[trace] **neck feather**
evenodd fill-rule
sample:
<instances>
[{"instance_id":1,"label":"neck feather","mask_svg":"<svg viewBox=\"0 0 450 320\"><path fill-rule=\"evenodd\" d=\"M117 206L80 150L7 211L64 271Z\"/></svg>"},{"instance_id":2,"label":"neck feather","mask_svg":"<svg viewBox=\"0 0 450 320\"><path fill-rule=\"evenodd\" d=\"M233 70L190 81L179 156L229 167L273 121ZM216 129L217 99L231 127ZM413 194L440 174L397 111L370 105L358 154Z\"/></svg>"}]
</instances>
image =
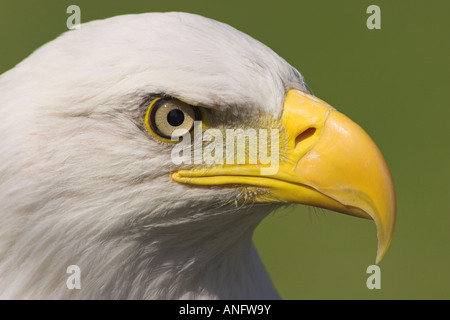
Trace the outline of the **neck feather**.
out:
<instances>
[{"instance_id":1,"label":"neck feather","mask_svg":"<svg viewBox=\"0 0 450 320\"><path fill-rule=\"evenodd\" d=\"M259 209L241 210L224 214L205 214L200 218L159 222L146 225L139 223L137 228L132 225L119 227L117 232L107 232L80 239L80 234L59 234L53 230L51 234L41 246L46 246L44 251L30 250L22 267L7 273L9 279L15 279L14 283L6 284L1 295L5 298L46 298L107 299L270 299L279 298L252 242L253 231L261 220L267 215L267 211ZM81 289L69 290L65 284L70 275L66 272L69 265L78 265L81 271ZM8 269L8 265L4 263L0 268L4 271Z\"/></svg>"}]
</instances>

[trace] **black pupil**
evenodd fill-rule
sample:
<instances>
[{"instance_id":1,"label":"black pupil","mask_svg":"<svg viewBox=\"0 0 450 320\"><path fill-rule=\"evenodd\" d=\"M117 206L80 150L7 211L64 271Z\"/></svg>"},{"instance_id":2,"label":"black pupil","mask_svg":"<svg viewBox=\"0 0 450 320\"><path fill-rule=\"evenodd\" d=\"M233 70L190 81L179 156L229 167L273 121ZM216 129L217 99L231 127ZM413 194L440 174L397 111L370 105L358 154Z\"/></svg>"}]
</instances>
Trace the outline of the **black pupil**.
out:
<instances>
[{"instance_id":1,"label":"black pupil","mask_svg":"<svg viewBox=\"0 0 450 320\"><path fill-rule=\"evenodd\" d=\"M184 122L184 118L185 118L184 114L181 110L177 109L172 109L167 115L167 120L170 125L175 127L179 126Z\"/></svg>"}]
</instances>

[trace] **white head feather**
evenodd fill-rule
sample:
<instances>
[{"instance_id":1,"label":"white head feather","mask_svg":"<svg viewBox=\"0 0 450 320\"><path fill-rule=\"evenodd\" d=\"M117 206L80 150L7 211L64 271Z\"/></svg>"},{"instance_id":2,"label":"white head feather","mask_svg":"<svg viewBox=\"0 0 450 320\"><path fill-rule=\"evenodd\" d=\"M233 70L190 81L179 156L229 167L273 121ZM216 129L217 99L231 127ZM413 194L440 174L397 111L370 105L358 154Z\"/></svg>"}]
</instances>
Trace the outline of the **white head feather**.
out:
<instances>
[{"instance_id":1,"label":"white head feather","mask_svg":"<svg viewBox=\"0 0 450 320\"><path fill-rule=\"evenodd\" d=\"M276 206L262 205L237 207L228 205L241 194L237 188L195 188L172 181L170 173L179 168L170 161L170 146L157 142L143 129L140 122L143 106L151 95L166 94L190 103L237 115L265 114L276 117L280 114L286 91L293 88L307 91L303 78L298 72L266 46L229 26L200 16L183 13L154 13L122 16L84 24L80 30L70 31L39 49L13 69L0 76L0 266L0 297L7 298L271 298L278 296L251 242L254 227ZM81 268L81 290L69 290L66 285L68 266L74 264Z\"/></svg>"}]
</instances>

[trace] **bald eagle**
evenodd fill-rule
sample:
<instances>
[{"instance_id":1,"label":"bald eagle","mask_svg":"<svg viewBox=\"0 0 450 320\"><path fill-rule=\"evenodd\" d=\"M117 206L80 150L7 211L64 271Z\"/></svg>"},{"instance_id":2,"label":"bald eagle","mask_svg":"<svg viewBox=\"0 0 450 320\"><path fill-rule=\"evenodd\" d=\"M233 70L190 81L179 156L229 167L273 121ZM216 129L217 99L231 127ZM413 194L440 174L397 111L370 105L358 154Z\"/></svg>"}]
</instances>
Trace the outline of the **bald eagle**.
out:
<instances>
[{"instance_id":1,"label":"bald eagle","mask_svg":"<svg viewBox=\"0 0 450 320\"><path fill-rule=\"evenodd\" d=\"M40 48L0 78L0 297L10 299L268 299L279 297L252 243L253 230L268 214L285 204L305 204L374 220L378 238L377 263L381 260L389 245L394 229L396 212L395 195L390 172L380 151L363 129L332 107L312 94L300 73L265 45L228 25L193 14L172 12L125 15L83 24L79 30L69 31ZM244 146L244 162L233 162L217 150L211 153L216 162L190 161L196 155L174 150L186 141L192 141L191 150L200 144L204 153L215 139L195 139L194 131L226 134L230 129L257 132L257 138L266 137L267 154L254 161L250 158L255 141L247 137ZM75 265L80 269L80 288L68 288L68 267ZM275 171L264 174L263 169L269 169L277 160ZM181 161L174 161L174 154L182 155Z\"/></svg>"}]
</instances>

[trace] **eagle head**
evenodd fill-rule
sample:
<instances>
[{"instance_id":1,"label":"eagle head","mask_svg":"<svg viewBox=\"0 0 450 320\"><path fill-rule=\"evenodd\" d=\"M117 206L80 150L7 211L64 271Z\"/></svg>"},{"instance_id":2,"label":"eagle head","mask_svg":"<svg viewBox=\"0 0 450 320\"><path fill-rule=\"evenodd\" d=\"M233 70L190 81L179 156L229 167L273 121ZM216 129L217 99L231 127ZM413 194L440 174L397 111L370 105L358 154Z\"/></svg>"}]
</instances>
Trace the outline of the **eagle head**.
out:
<instances>
[{"instance_id":1,"label":"eagle head","mask_svg":"<svg viewBox=\"0 0 450 320\"><path fill-rule=\"evenodd\" d=\"M332 107L312 94L300 73L265 45L228 25L196 15L176 12L127 15L83 24L79 30L70 31L45 45L0 78L0 296L6 298L165 299L178 298L275 298L277 294L252 243L252 234L259 221L284 204L302 204L325 208L375 221L378 238L377 263L383 257L391 240L395 223L395 194L389 170L379 150L363 129ZM71 290L67 287L67 267L76 264L81 271L81 289Z\"/></svg>"}]
</instances>

